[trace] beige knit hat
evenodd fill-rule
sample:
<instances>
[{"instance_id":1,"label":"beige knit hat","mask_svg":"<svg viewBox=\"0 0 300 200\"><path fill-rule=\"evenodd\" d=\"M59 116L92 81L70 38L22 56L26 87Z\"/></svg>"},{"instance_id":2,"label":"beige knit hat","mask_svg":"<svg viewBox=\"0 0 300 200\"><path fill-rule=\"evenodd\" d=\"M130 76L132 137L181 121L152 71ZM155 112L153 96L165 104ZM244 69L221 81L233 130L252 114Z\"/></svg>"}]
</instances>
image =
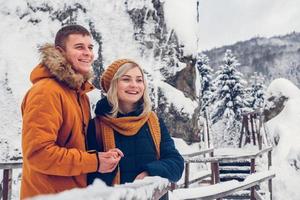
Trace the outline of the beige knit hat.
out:
<instances>
[{"instance_id":1,"label":"beige knit hat","mask_svg":"<svg viewBox=\"0 0 300 200\"><path fill-rule=\"evenodd\" d=\"M138 65L137 63L131 60L127 59L120 59L115 61L110 65L106 68L106 70L102 73L101 80L101 85L102 89L106 92L108 91L110 87L111 81L113 78L115 74L121 66L127 63L132 63Z\"/></svg>"}]
</instances>

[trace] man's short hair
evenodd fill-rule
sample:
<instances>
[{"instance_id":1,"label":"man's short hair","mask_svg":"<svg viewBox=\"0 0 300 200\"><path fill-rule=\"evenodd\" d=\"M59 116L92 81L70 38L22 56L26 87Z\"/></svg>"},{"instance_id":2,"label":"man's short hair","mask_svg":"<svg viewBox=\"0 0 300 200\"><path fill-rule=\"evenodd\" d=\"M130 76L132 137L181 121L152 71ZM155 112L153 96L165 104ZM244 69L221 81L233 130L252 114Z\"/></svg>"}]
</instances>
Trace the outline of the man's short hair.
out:
<instances>
[{"instance_id":1,"label":"man's short hair","mask_svg":"<svg viewBox=\"0 0 300 200\"><path fill-rule=\"evenodd\" d=\"M87 29L80 25L72 24L74 25L68 25L63 27L56 33L55 40L55 44L56 48L57 46L62 48L65 49L65 42L69 35L74 34L80 34L84 36L89 36L91 35L89 31Z\"/></svg>"}]
</instances>

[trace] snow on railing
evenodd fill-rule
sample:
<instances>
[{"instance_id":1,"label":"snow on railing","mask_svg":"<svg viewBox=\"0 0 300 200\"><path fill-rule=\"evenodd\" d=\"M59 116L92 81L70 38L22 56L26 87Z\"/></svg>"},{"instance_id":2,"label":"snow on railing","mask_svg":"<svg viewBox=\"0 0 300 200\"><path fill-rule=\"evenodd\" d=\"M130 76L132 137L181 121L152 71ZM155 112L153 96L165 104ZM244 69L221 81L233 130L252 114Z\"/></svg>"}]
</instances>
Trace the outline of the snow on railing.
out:
<instances>
[{"instance_id":1,"label":"snow on railing","mask_svg":"<svg viewBox=\"0 0 300 200\"><path fill-rule=\"evenodd\" d=\"M42 195L30 199L35 200L83 200L81 199L90 200L108 200L112 199L119 200L117 199L128 200L134 199L138 200L151 199L157 200L164 195L170 190L170 184L168 180L160 177L147 177L142 180L138 180L134 182L115 186L116 187L110 187L106 186L104 182L97 180L91 185L86 188L80 188L82 189L77 188L67 191L62 192L54 195Z\"/></svg>"},{"instance_id":2,"label":"snow on railing","mask_svg":"<svg viewBox=\"0 0 300 200\"><path fill-rule=\"evenodd\" d=\"M179 189L174 190L172 195L178 198L179 199L191 199L210 200L224 197L229 195L235 192L254 187L255 186L264 181L269 180L275 177L275 173L272 171L268 171L266 172L257 172L248 176L243 182L239 182L235 180L225 182L207 186L193 188L189 188Z\"/></svg>"},{"instance_id":3,"label":"snow on railing","mask_svg":"<svg viewBox=\"0 0 300 200\"><path fill-rule=\"evenodd\" d=\"M159 177L147 177L142 180L138 180L134 182L115 186L116 187L110 187L106 186L104 182L97 180L91 185L86 188L77 188L67 191L62 192L57 194L47 195L43 195L32 198L33 199L41 200L45 199L49 200L53 199L57 200L61 199L62 200L80 200L84 199L88 200L111 199L120 199L124 200L128 199L151 199L156 200L167 194L168 191L172 189L172 184L166 179ZM5 200L11 200L12 194L12 175L13 169L17 169L22 167L22 162L16 163L0 163L0 170L3 170L3 186L0 187L0 199Z\"/></svg>"},{"instance_id":4,"label":"snow on railing","mask_svg":"<svg viewBox=\"0 0 300 200\"><path fill-rule=\"evenodd\" d=\"M220 183L220 177L219 162L237 162L241 161L250 160L250 174L256 173L255 164L256 158L261 156L266 153L268 158L268 168L267 173L269 173L268 170L270 170L272 163L272 159L271 155L272 147L267 147L261 150L233 155L220 155L214 156L214 149L210 149L204 150L198 153L199 154L194 154L184 155L186 173L185 174L185 181L184 185L178 185L179 188L188 188L190 184L194 183L195 181L189 179L189 163L210 163L211 167L211 184L216 184ZM252 200L255 197L260 198L258 193L256 192L255 187L251 186L246 188L250 188ZM272 178L276 175L268 177L268 187L270 194L270 198L272 198ZM196 179L194 180L198 181L209 176L208 174L207 176ZM203 155L207 154L208 152L210 157L204 157ZM226 184L221 186L223 187L227 185ZM231 194L230 192L227 194ZM218 198L220 197L215 197Z\"/></svg>"}]
</instances>

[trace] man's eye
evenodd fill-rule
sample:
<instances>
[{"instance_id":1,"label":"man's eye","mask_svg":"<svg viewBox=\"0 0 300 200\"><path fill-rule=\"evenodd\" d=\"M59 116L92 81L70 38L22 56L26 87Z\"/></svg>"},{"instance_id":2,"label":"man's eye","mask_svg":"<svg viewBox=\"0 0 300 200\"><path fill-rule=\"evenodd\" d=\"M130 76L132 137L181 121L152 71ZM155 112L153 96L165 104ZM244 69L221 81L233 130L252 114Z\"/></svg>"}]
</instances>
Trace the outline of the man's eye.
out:
<instances>
[{"instance_id":1,"label":"man's eye","mask_svg":"<svg viewBox=\"0 0 300 200\"><path fill-rule=\"evenodd\" d=\"M88 48L91 50L93 50L93 47L91 46Z\"/></svg>"}]
</instances>

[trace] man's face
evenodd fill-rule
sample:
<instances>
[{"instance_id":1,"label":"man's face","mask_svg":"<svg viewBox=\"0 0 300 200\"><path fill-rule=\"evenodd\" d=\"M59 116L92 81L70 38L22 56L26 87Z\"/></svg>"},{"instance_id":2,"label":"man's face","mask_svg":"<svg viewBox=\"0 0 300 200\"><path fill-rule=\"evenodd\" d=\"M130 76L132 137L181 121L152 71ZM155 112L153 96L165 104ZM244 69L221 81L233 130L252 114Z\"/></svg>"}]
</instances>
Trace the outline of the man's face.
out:
<instances>
[{"instance_id":1,"label":"man's face","mask_svg":"<svg viewBox=\"0 0 300 200\"><path fill-rule=\"evenodd\" d=\"M84 36L80 34L72 34L70 35L69 35L65 42L65 49L61 49L63 54L67 60L72 66L75 71L83 75L87 74L90 71L91 65L94 61L93 46L91 37L87 35Z\"/></svg>"}]
</instances>

